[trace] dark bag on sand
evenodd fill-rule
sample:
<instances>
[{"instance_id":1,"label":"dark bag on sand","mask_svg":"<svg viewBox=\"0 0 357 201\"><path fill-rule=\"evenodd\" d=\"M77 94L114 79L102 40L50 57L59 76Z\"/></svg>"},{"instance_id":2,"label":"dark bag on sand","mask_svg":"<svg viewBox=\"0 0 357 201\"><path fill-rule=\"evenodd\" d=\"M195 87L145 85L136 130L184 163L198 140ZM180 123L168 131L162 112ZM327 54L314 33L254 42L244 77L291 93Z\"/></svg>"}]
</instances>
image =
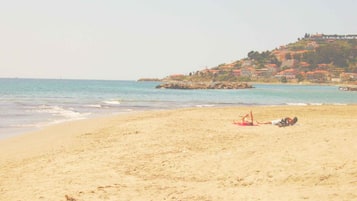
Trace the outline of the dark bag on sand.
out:
<instances>
[{"instance_id":1,"label":"dark bag on sand","mask_svg":"<svg viewBox=\"0 0 357 201\"><path fill-rule=\"evenodd\" d=\"M293 125L298 121L298 118L296 117L295 116L291 122L289 122L289 118L285 117L287 118L283 118L277 125L280 127L292 126Z\"/></svg>"},{"instance_id":2,"label":"dark bag on sand","mask_svg":"<svg viewBox=\"0 0 357 201\"><path fill-rule=\"evenodd\" d=\"M287 119L288 118L285 118L281 119L281 120L277 125L280 127L284 127L289 126Z\"/></svg>"}]
</instances>

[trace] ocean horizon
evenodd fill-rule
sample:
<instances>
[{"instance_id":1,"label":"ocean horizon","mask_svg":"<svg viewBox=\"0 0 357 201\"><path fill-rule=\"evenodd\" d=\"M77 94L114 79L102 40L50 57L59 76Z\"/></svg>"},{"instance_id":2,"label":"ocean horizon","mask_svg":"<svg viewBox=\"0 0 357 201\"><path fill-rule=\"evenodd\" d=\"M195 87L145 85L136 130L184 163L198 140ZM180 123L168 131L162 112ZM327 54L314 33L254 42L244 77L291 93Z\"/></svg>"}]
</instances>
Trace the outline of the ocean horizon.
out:
<instances>
[{"instance_id":1,"label":"ocean horizon","mask_svg":"<svg viewBox=\"0 0 357 201\"><path fill-rule=\"evenodd\" d=\"M35 79L13 78L0 78L0 107L1 111L0 118L0 139L35 130L46 126L63 122L90 118L100 116L119 114L137 111L170 109L196 107L254 106L295 105L345 105L357 103L357 92L338 91L338 86L318 85L262 84L253 84L254 88L250 89L226 90L194 90L160 89L154 88L161 82L146 82L115 80L82 80L60 79Z\"/></svg>"}]
</instances>

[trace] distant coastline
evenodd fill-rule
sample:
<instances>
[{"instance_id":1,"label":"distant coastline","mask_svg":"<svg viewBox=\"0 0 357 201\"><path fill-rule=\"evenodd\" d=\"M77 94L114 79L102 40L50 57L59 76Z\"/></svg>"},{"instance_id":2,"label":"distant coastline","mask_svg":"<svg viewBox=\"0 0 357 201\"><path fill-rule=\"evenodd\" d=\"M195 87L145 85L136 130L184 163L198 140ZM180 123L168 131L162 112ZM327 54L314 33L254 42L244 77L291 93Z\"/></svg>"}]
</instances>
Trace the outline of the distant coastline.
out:
<instances>
[{"instance_id":1,"label":"distant coastline","mask_svg":"<svg viewBox=\"0 0 357 201\"><path fill-rule=\"evenodd\" d=\"M136 81L141 82L158 82L162 81L162 79L156 78L141 78Z\"/></svg>"},{"instance_id":2,"label":"distant coastline","mask_svg":"<svg viewBox=\"0 0 357 201\"><path fill-rule=\"evenodd\" d=\"M160 84L156 86L156 88L161 89L161 88L174 89L246 89L253 88L253 86L247 83L239 82L200 82L180 81L168 81Z\"/></svg>"},{"instance_id":3,"label":"distant coastline","mask_svg":"<svg viewBox=\"0 0 357 201\"><path fill-rule=\"evenodd\" d=\"M342 84L357 85L357 34L342 35L334 34L330 35L322 34L305 34L305 36L292 43L286 45L282 45L278 48L261 52L251 51L247 54L247 57L230 63L224 63L215 67L207 68L185 74L172 74L160 80L164 81L216 82L235 82L284 83L304 83L306 82L316 84L334 84L338 85Z\"/></svg>"}]
</instances>

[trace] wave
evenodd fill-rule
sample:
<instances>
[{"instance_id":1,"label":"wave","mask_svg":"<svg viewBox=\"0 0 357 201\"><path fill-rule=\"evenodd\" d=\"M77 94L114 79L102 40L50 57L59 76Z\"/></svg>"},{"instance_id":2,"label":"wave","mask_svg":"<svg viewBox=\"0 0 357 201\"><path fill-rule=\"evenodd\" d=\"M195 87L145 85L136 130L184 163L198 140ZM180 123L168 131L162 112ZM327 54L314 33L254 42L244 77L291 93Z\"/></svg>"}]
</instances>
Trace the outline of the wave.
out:
<instances>
[{"instance_id":1,"label":"wave","mask_svg":"<svg viewBox=\"0 0 357 201\"><path fill-rule=\"evenodd\" d=\"M206 107L213 107L216 105L212 104L200 104L198 105L195 106L201 108Z\"/></svg>"},{"instance_id":2,"label":"wave","mask_svg":"<svg viewBox=\"0 0 357 201\"><path fill-rule=\"evenodd\" d=\"M47 126L61 123L71 121L85 119L92 114L87 112L85 113L81 113L76 111L72 108L67 108L56 105L40 105L36 106L29 106L25 109L29 116L25 119L19 119L7 125L8 129L18 130L20 131L24 129L31 130L37 128L42 128Z\"/></svg>"},{"instance_id":3,"label":"wave","mask_svg":"<svg viewBox=\"0 0 357 201\"><path fill-rule=\"evenodd\" d=\"M296 106L306 106L309 104L305 103L287 103L287 105Z\"/></svg>"},{"instance_id":4,"label":"wave","mask_svg":"<svg viewBox=\"0 0 357 201\"><path fill-rule=\"evenodd\" d=\"M310 105L320 106L321 105L325 105L322 103L310 103Z\"/></svg>"},{"instance_id":5,"label":"wave","mask_svg":"<svg viewBox=\"0 0 357 201\"><path fill-rule=\"evenodd\" d=\"M55 105L41 105L37 107L36 107L31 110L33 112L47 114L49 114L56 117L61 117L70 120L74 120L85 119L86 116L90 115L90 113L81 113L77 111L76 111L72 108L66 109L63 107Z\"/></svg>"},{"instance_id":6,"label":"wave","mask_svg":"<svg viewBox=\"0 0 357 201\"><path fill-rule=\"evenodd\" d=\"M98 104L88 104L90 105L85 105L86 107L95 108L102 108L102 105Z\"/></svg>"},{"instance_id":7,"label":"wave","mask_svg":"<svg viewBox=\"0 0 357 201\"><path fill-rule=\"evenodd\" d=\"M108 101L103 101L103 103L110 105L117 105L121 104L120 101L116 100L106 100Z\"/></svg>"}]
</instances>

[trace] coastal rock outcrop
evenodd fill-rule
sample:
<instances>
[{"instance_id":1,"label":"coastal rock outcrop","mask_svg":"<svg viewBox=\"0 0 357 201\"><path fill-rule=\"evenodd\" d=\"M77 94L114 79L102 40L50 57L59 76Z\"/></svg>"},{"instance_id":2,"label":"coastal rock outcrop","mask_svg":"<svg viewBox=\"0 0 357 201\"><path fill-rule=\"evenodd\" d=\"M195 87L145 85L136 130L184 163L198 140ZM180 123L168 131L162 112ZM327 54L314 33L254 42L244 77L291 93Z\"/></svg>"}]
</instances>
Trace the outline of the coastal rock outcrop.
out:
<instances>
[{"instance_id":1,"label":"coastal rock outcrop","mask_svg":"<svg viewBox=\"0 0 357 201\"><path fill-rule=\"evenodd\" d=\"M165 82L160 84L156 86L156 88L181 89L242 89L253 88L251 84L240 82L199 82L181 81L168 81L170 82Z\"/></svg>"},{"instance_id":2,"label":"coastal rock outcrop","mask_svg":"<svg viewBox=\"0 0 357 201\"><path fill-rule=\"evenodd\" d=\"M357 86L355 87L345 86L341 86L343 87L339 87L339 90L346 91L357 91Z\"/></svg>"}]
</instances>

